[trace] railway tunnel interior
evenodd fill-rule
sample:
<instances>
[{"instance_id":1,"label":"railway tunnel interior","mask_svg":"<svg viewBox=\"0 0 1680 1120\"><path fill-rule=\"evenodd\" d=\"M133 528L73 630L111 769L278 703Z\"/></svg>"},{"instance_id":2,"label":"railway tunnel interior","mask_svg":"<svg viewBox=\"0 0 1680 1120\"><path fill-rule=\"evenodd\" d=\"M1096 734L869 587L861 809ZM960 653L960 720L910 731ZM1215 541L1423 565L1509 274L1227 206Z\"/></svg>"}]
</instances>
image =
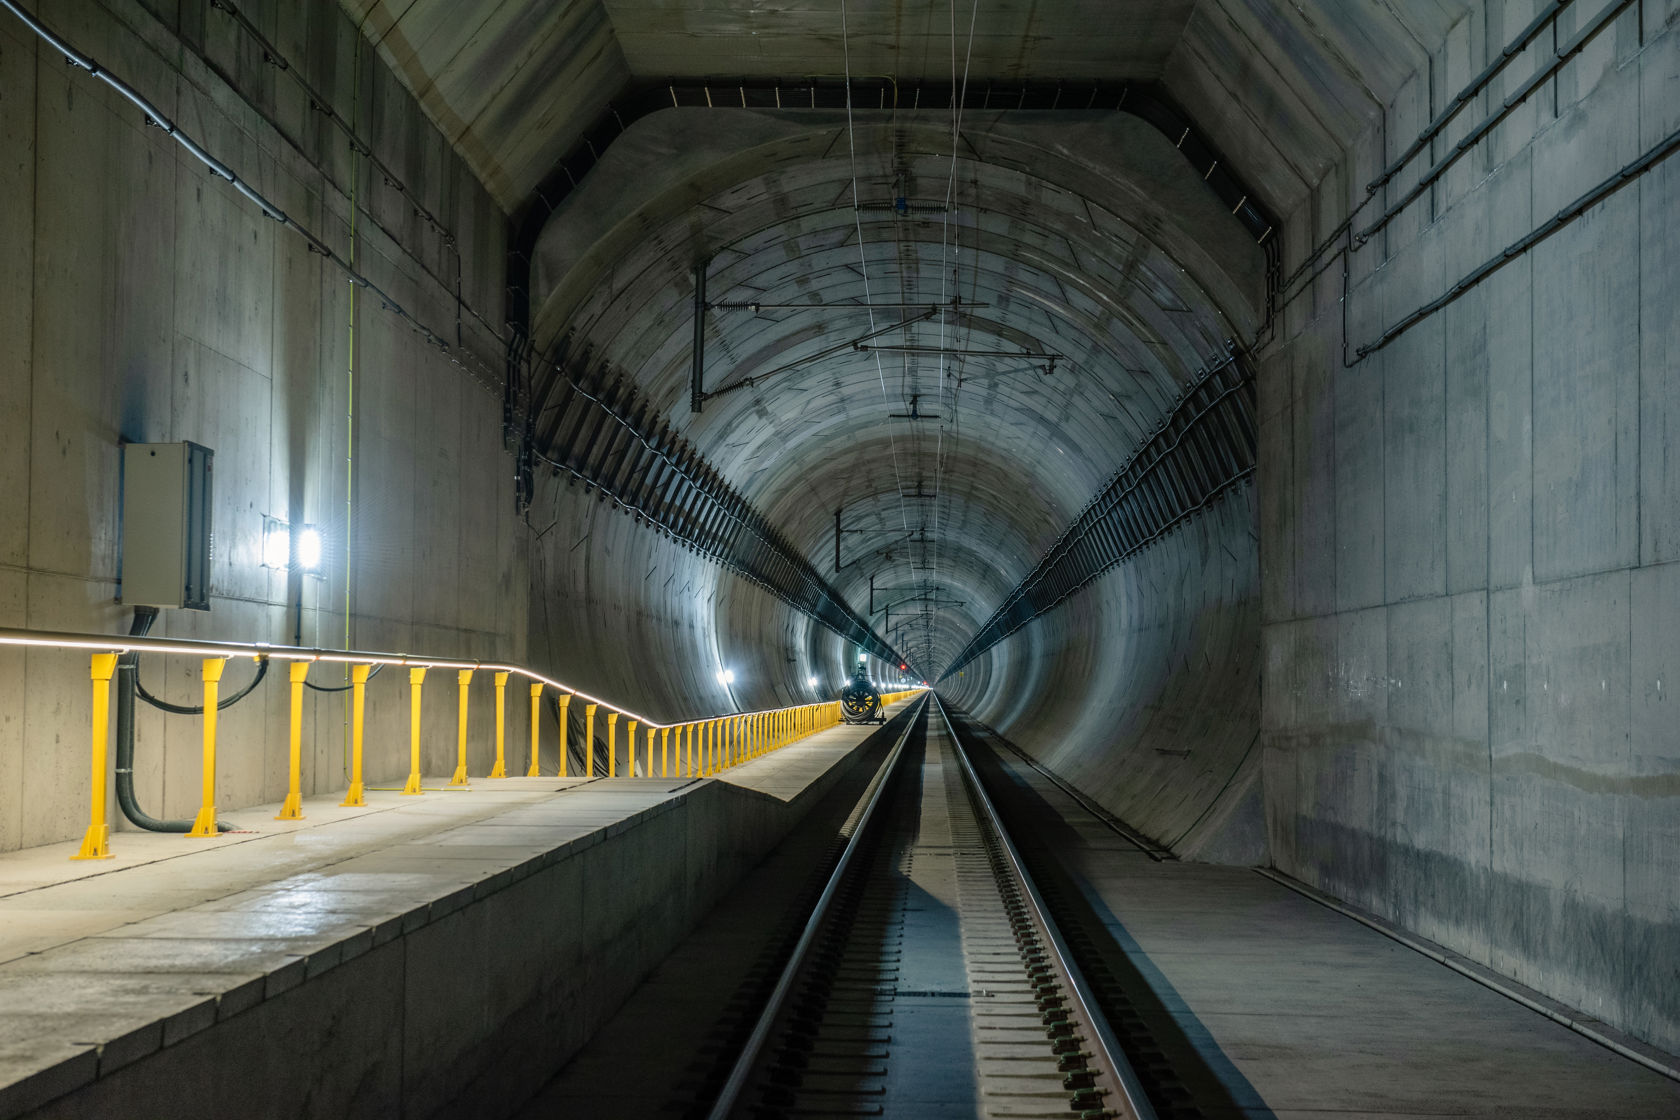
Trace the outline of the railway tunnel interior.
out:
<instances>
[{"instance_id":1,"label":"railway tunnel interior","mask_svg":"<svg viewBox=\"0 0 1680 1120\"><path fill-rule=\"evenodd\" d=\"M165 613L161 633L520 660L663 719L818 701L863 661L878 679L923 681L1158 848L1184 860L1273 868L1661 1049L1680 1050L1680 754L1667 715L1680 657L1680 471L1670 450L1676 388L1680 4L1667 0L915 4L347 1L292 4L91 0L71 6L9 4L0 24L4 214L5 431L0 598L12 626L120 633L120 443L193 440L218 450L212 611ZM37 749L85 693L86 669L47 652L7 652L0 849L78 836L83 757ZM135 783L167 815L191 815L198 779L193 734L141 713ZM255 805L283 793L283 724L237 707L224 718L255 749L224 762L225 805ZM320 579L262 565L264 514L320 526L329 547ZM342 787L339 710L322 708L304 782L316 792ZM150 98L171 129L76 65L43 28ZM430 773L453 765L447 708L422 748ZM373 776L401 777L407 743L370 744ZM396 693L370 697L370 720L407 712ZM182 134L240 181L238 188L176 141Z\"/></svg>"}]
</instances>

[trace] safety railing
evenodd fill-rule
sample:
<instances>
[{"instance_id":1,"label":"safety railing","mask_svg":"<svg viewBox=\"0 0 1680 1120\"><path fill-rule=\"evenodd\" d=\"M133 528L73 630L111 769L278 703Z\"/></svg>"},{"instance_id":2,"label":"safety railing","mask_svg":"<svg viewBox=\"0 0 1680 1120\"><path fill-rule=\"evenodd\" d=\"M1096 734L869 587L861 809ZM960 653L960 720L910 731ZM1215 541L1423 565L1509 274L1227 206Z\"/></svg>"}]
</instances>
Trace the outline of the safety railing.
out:
<instances>
[{"instance_id":1,"label":"safety railing","mask_svg":"<svg viewBox=\"0 0 1680 1120\"><path fill-rule=\"evenodd\" d=\"M430 670L454 670L457 684L457 762L449 785L466 786L470 685L476 674L490 673L495 689L495 757L487 779L506 778L506 688L516 676L527 683L530 706L530 762L525 777L540 777L540 700L548 688L558 692L559 756L556 778L569 775L569 706L574 699L584 702L584 778L596 778L595 732L598 712L606 709L606 777L618 777L618 723L625 722L625 776L636 776L640 732L646 739L642 776L654 776L656 732L659 746L658 778L704 778L753 760L841 722L838 700L663 724L531 669L512 663L250 643L0 628L0 645L91 651L92 723L90 823L75 860L110 858L105 785L109 774L110 695L119 657L130 652L201 657L203 751L201 804L188 837L211 837L218 834L215 799L218 693L223 667L233 657L289 662L290 726L287 794L275 819L302 820L301 763L304 689L308 666L317 662L349 666L351 700L349 786L342 806L366 805L363 765L366 688L377 667L407 668L410 693L410 770L401 794L423 794L421 767L422 688ZM884 694L883 703L892 703L913 693Z\"/></svg>"}]
</instances>

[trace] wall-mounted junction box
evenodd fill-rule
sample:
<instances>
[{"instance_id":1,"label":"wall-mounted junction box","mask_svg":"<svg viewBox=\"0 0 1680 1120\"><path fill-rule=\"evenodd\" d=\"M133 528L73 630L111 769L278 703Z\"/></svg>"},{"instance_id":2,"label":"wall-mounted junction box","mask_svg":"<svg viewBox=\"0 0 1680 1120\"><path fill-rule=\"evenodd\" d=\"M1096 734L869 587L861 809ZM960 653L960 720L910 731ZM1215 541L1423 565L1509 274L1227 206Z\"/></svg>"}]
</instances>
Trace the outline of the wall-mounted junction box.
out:
<instances>
[{"instance_id":1,"label":"wall-mounted junction box","mask_svg":"<svg viewBox=\"0 0 1680 1120\"><path fill-rule=\"evenodd\" d=\"M125 445L123 451L121 602L126 605L208 610L211 543L212 449L189 442Z\"/></svg>"}]
</instances>

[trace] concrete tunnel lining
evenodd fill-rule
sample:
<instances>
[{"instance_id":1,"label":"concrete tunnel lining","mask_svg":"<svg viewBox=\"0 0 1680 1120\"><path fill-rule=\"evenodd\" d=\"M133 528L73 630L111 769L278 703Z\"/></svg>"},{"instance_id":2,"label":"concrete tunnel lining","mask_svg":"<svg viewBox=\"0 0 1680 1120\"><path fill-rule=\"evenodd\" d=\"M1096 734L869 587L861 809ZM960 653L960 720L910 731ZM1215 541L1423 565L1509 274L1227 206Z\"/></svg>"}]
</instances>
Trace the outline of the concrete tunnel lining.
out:
<instances>
[{"instance_id":1,"label":"concrete tunnel lining","mask_svg":"<svg viewBox=\"0 0 1680 1120\"><path fill-rule=\"evenodd\" d=\"M1216 311L1183 312L1209 303L1174 265L1113 213L1115 187L1132 198L1156 240L1199 246L1190 253L1228 296L1240 289L1210 264L1216 252L1250 264L1242 286L1257 287L1258 252L1234 220L1220 213L1168 143L1131 117L1109 114L1071 122L1021 121L1023 114L978 125L977 143L1004 161L1004 179L985 182L987 203L955 239L984 237L964 298L995 307L982 313L1006 334L1073 355L1072 372L1042 379L970 369L970 379L988 387L970 451L949 469L966 489L948 516L963 526L957 550L987 553L942 584L950 598L961 598L967 580L981 581L976 602L1001 596L1117 463L1117 455L1155 422L1163 402L1144 385L1172 384L1206 357L1161 308L1163 303L1201 323L1200 344L1212 346L1232 330ZM818 285L828 300L861 295L849 195L850 161L835 156L835 114L730 112L739 129L697 148L679 144L697 118L696 111L670 111L639 120L549 222L538 247L538 322L552 322L570 290L596 293L574 314L575 331L594 359L654 372L648 386L656 401L677 401L687 376L685 261L695 234L684 215L696 192L709 193L704 251L721 253L708 293L712 299L790 300ZM887 538L903 529L896 490L933 486L931 461L893 465L894 436L859 445L848 430L879 396L874 365L849 352L711 402L684 430L721 467L752 471L749 496L813 555L832 533L831 509L843 507ZM844 342L846 331L795 311L771 315L716 312L708 339L722 367L708 382L725 383ZM921 149L922 193L940 193L954 173L959 197L979 191L991 165L948 157L949 139L934 129L887 125L872 114L863 141ZM923 220L910 236L919 265L874 260L877 285L921 267L937 272L943 223ZM1093 382L1126 395L1115 415L1098 418L1076 403ZM757 167L811 156L813 127L827 140L828 164L746 177ZM870 215L862 230L871 255L885 255L907 235ZM1099 210L1110 240L1087 243L1078 255L1055 224L1065 220L1088 234ZM1095 203L1056 190L1054 163L1062 180L1111 186ZM1111 287L1140 294L1070 305L1073 292ZM928 659L946 665L961 641L952 633ZM853 602L866 597L867 577L836 583ZM1158 371L1152 384L1115 372L1141 363ZM1058 446L1062 462L1043 470L1038 446ZM563 262L576 262L565 283L545 285ZM833 446L848 446L845 471L834 470ZM877 582L904 585L915 579L907 570ZM788 272L790 238L802 268ZM728 142L752 145L745 156L729 151ZM918 376L905 360L896 381ZM1038 289L1038 302L1012 302ZM638 239L617 251L612 239Z\"/></svg>"}]
</instances>

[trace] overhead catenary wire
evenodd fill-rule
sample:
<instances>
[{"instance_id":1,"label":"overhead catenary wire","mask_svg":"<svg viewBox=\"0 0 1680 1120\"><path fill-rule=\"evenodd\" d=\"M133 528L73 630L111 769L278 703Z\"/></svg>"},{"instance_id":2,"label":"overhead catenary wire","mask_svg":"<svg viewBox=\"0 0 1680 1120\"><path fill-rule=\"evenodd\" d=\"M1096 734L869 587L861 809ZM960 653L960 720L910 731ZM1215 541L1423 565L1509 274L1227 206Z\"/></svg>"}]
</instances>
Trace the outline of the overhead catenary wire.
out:
<instances>
[{"instance_id":1,"label":"overhead catenary wire","mask_svg":"<svg viewBox=\"0 0 1680 1120\"><path fill-rule=\"evenodd\" d=\"M865 305L873 303L869 278L867 247L861 217L861 198L859 193L849 46L849 31L846 0L840 0L840 9L846 97L846 121L851 178L854 223L858 244ZM907 532L909 528L895 438L889 426L887 431L901 518L901 525ZM876 352L874 359L883 405L890 410L884 373L880 357ZM870 328L873 332L876 327L875 315L872 307L869 313Z\"/></svg>"},{"instance_id":2,"label":"overhead catenary wire","mask_svg":"<svg viewBox=\"0 0 1680 1120\"><path fill-rule=\"evenodd\" d=\"M973 0L961 81L956 80L956 0L952 0L950 32L952 83L957 92L952 104L951 149L950 166L943 210L940 271L942 303L948 298L951 273L947 252L950 242L951 216L955 206L955 189L962 118L971 63L974 34L977 22L978 0ZM930 554L930 583L937 583L939 575L941 502L940 497L945 459L944 439L946 426L941 424L936 435L933 491L936 496L931 504L930 517L934 524L933 542L928 547ZM946 319L940 319L938 398L941 413L949 415L954 428L957 405L955 393L948 406L945 397L949 363L946 342ZM960 279L956 286L960 298ZM931 642L931 621L928 628Z\"/></svg>"}]
</instances>

